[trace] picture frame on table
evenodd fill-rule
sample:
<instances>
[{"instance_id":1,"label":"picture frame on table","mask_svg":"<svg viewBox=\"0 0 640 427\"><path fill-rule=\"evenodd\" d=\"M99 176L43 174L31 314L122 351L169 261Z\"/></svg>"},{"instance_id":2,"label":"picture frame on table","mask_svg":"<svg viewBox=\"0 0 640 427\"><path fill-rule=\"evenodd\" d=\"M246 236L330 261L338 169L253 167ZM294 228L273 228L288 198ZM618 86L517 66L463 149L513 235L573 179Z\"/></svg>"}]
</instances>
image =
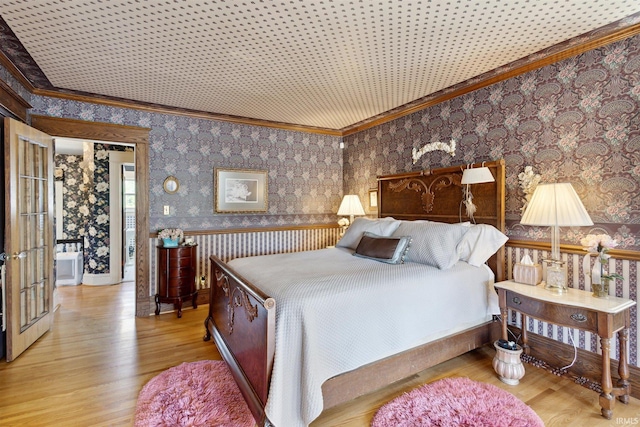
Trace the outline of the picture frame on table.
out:
<instances>
[{"instance_id":1,"label":"picture frame on table","mask_svg":"<svg viewBox=\"0 0 640 427\"><path fill-rule=\"evenodd\" d=\"M216 213L258 213L267 212L268 206L268 171L263 170L230 169L214 168L214 208Z\"/></svg>"}]
</instances>

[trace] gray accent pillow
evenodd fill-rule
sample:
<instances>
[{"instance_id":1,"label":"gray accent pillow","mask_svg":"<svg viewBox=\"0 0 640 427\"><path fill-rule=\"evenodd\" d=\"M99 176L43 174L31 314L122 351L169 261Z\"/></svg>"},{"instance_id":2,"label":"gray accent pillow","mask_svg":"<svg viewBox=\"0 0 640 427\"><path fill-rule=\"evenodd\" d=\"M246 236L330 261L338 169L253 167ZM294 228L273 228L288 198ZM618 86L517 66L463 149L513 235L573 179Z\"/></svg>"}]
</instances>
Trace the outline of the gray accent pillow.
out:
<instances>
[{"instance_id":1,"label":"gray accent pillow","mask_svg":"<svg viewBox=\"0 0 640 427\"><path fill-rule=\"evenodd\" d=\"M355 250L357 247L364 232L370 232L379 236L388 237L397 229L401 222L393 219L369 219L362 217L357 217L354 221L348 228L342 238L337 242L336 247L343 247Z\"/></svg>"},{"instance_id":2,"label":"gray accent pillow","mask_svg":"<svg viewBox=\"0 0 640 427\"><path fill-rule=\"evenodd\" d=\"M408 252L405 258L406 262L413 262L425 264L433 266L443 270L452 267L455 263L459 261L459 253L457 249L457 245L469 228L458 224L453 224L425 221L402 221L400 225L392 236L411 236L411 251Z\"/></svg>"},{"instance_id":3,"label":"gray accent pillow","mask_svg":"<svg viewBox=\"0 0 640 427\"><path fill-rule=\"evenodd\" d=\"M360 241L353 255L378 261L393 264L399 264L404 263L404 258L410 244L410 237L406 236L396 237L387 237L379 236L373 233L365 232Z\"/></svg>"}]
</instances>

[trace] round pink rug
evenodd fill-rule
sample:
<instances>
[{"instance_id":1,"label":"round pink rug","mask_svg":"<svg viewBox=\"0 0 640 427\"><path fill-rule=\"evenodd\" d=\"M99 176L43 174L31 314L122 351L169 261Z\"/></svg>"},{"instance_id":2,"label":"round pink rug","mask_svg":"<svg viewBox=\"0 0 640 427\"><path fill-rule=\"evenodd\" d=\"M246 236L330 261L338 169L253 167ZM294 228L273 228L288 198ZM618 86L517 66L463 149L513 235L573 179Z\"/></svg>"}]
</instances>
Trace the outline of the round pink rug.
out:
<instances>
[{"instance_id":1,"label":"round pink rug","mask_svg":"<svg viewBox=\"0 0 640 427\"><path fill-rule=\"evenodd\" d=\"M391 401L380 408L371 423L371 427L457 426L510 427L544 427L544 423L531 408L511 394L493 385L474 381L467 378L446 378L417 388Z\"/></svg>"},{"instance_id":2,"label":"round pink rug","mask_svg":"<svg viewBox=\"0 0 640 427\"><path fill-rule=\"evenodd\" d=\"M225 362L208 360L186 363L168 369L150 380L140 391L136 406L135 427L184 426L252 427L256 425L252 415Z\"/></svg>"}]
</instances>

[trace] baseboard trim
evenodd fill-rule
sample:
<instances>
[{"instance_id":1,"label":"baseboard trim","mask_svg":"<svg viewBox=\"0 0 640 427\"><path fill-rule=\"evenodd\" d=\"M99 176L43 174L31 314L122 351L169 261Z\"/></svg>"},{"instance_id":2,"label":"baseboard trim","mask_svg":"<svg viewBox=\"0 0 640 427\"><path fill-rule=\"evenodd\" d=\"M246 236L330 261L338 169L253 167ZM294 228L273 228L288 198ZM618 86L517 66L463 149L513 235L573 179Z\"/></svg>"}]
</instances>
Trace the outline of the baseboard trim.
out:
<instances>
[{"instance_id":1,"label":"baseboard trim","mask_svg":"<svg viewBox=\"0 0 640 427\"><path fill-rule=\"evenodd\" d=\"M110 274L92 274L84 273L82 279L82 284L90 286L102 286L116 284L120 282L114 282L114 281Z\"/></svg>"},{"instance_id":2,"label":"baseboard trim","mask_svg":"<svg viewBox=\"0 0 640 427\"><path fill-rule=\"evenodd\" d=\"M198 289L197 303L199 305L197 306L209 304L209 300L210 290L209 288L205 288L201 289Z\"/></svg>"},{"instance_id":3,"label":"baseboard trim","mask_svg":"<svg viewBox=\"0 0 640 427\"><path fill-rule=\"evenodd\" d=\"M547 363L551 366L559 368L569 365L573 360L574 354L574 350L573 346L552 339L529 331L528 336L528 341L530 348L530 355ZM601 355L593 352L578 348L576 363L567 371L572 375L586 378L599 384L601 383L602 361ZM631 390L631 397L640 398L640 368L633 366L629 366ZM618 373L618 360L611 358L611 374L614 386L619 378ZM509 324L509 328L517 337L521 333L521 329Z\"/></svg>"}]
</instances>

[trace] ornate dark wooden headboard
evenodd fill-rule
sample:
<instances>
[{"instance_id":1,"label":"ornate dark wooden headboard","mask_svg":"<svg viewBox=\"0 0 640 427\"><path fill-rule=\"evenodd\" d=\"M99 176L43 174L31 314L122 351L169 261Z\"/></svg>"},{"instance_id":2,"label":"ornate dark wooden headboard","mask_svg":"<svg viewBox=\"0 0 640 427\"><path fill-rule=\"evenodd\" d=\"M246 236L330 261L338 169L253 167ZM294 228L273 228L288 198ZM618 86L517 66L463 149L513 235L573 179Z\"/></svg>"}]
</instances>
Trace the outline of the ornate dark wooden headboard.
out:
<instances>
[{"instance_id":1,"label":"ornate dark wooden headboard","mask_svg":"<svg viewBox=\"0 0 640 427\"><path fill-rule=\"evenodd\" d=\"M453 223L470 220L462 203L463 197L462 174L466 164L450 167L383 176L378 177L378 217L393 217L397 219L411 220L424 219L434 221ZM496 181L494 182L470 185L474 203L477 208L474 217L476 223L490 224L505 233L505 164L504 160L483 163L490 170ZM504 247L488 261L496 276L496 281L504 280L505 274L505 256ZM483 164L473 164L472 167L479 167Z\"/></svg>"}]
</instances>

